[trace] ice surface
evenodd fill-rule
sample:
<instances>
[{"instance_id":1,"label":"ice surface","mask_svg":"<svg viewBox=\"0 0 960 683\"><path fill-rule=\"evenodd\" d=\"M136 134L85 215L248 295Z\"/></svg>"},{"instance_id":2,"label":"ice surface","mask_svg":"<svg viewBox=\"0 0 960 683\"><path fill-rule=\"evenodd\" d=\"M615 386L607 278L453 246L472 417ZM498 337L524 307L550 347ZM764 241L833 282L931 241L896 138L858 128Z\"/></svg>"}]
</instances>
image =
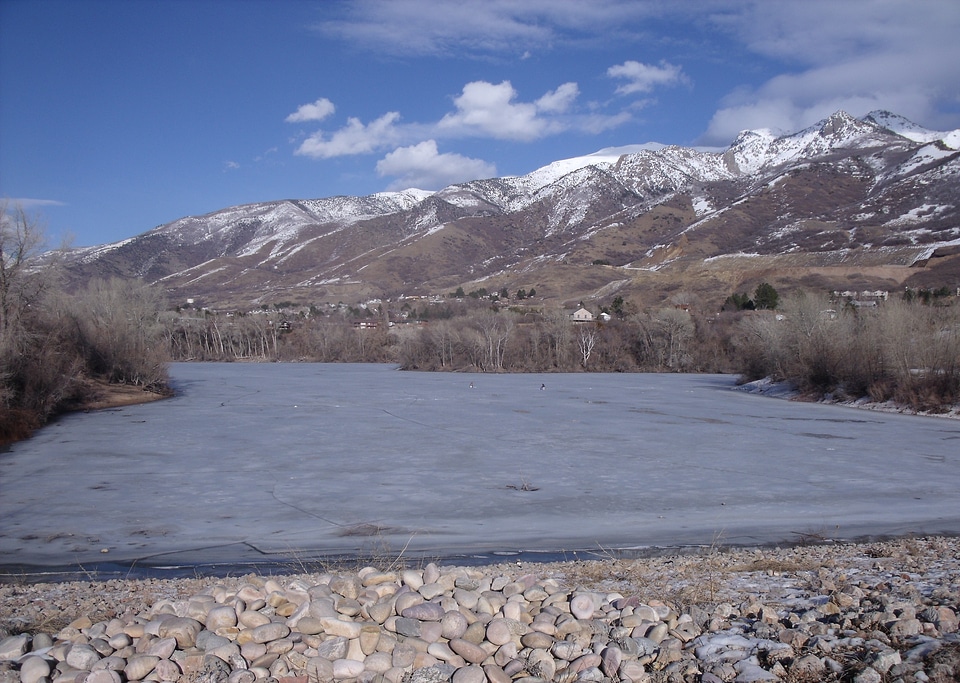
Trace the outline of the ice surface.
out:
<instances>
[{"instance_id":1,"label":"ice surface","mask_svg":"<svg viewBox=\"0 0 960 683\"><path fill-rule=\"evenodd\" d=\"M960 422L777 400L732 390L734 378L715 375L579 374L503 375L401 372L384 365L275 364L174 364L177 397L150 404L65 417L0 455L0 564L61 565L102 561L145 564L308 560L319 556L380 551L434 557L516 551L571 552L688 544L785 542L812 536L850 538L862 535L960 533Z\"/></svg>"}]
</instances>

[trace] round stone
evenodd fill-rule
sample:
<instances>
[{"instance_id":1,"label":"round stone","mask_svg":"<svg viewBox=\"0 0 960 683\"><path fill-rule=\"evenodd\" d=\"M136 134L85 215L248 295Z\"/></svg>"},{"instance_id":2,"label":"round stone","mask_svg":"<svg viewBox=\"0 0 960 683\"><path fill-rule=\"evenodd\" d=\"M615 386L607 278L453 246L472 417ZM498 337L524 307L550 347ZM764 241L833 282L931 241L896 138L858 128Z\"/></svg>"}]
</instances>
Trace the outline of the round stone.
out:
<instances>
[{"instance_id":1,"label":"round stone","mask_svg":"<svg viewBox=\"0 0 960 683\"><path fill-rule=\"evenodd\" d=\"M426 565L423 570L422 579L424 583L433 583L439 581L440 575L439 568L435 563L431 562Z\"/></svg>"},{"instance_id":2,"label":"round stone","mask_svg":"<svg viewBox=\"0 0 960 683\"><path fill-rule=\"evenodd\" d=\"M122 677L117 671L110 669L100 669L89 673L85 679L85 683L122 683Z\"/></svg>"},{"instance_id":3,"label":"round stone","mask_svg":"<svg viewBox=\"0 0 960 683\"><path fill-rule=\"evenodd\" d=\"M345 637L349 639L353 639L359 637L362 626L359 622L345 621L330 617L325 617L320 619L325 633L335 636Z\"/></svg>"},{"instance_id":4,"label":"round stone","mask_svg":"<svg viewBox=\"0 0 960 683\"><path fill-rule=\"evenodd\" d=\"M241 613L238 618L238 623L250 629L270 623L271 621L269 617L257 611L247 610Z\"/></svg>"},{"instance_id":5,"label":"round stone","mask_svg":"<svg viewBox=\"0 0 960 683\"><path fill-rule=\"evenodd\" d=\"M321 620L314 617L307 616L300 619L297 623L296 630L302 634L311 635L323 634L324 630Z\"/></svg>"},{"instance_id":6,"label":"round stone","mask_svg":"<svg viewBox=\"0 0 960 683\"><path fill-rule=\"evenodd\" d=\"M253 642L262 643L266 643L284 638L291 633L290 629L286 624L278 622L271 622L254 628L251 634Z\"/></svg>"},{"instance_id":7,"label":"round stone","mask_svg":"<svg viewBox=\"0 0 960 683\"><path fill-rule=\"evenodd\" d=\"M486 638L492 643L499 646L509 642L516 636L523 635L524 629L520 623L514 620L503 618L494 618L488 624L486 630Z\"/></svg>"},{"instance_id":8,"label":"round stone","mask_svg":"<svg viewBox=\"0 0 960 683\"><path fill-rule=\"evenodd\" d=\"M483 667L483 670L489 683L511 683L511 677L499 666L495 664L488 664Z\"/></svg>"},{"instance_id":9,"label":"round stone","mask_svg":"<svg viewBox=\"0 0 960 683\"><path fill-rule=\"evenodd\" d=\"M123 671L125 678L129 681L140 681L153 671L160 660L159 657L148 655L140 655L129 659L126 666Z\"/></svg>"},{"instance_id":10,"label":"round stone","mask_svg":"<svg viewBox=\"0 0 960 683\"><path fill-rule=\"evenodd\" d=\"M585 593L580 593L573 597L570 602L570 608L571 612L577 619L584 620L591 619L596 608L595 600L593 595Z\"/></svg>"},{"instance_id":11,"label":"round stone","mask_svg":"<svg viewBox=\"0 0 960 683\"><path fill-rule=\"evenodd\" d=\"M450 640L461 637L466 631L469 625L467 618L460 611L447 611L444 615L440 622L441 626L441 636Z\"/></svg>"},{"instance_id":12,"label":"round stone","mask_svg":"<svg viewBox=\"0 0 960 683\"><path fill-rule=\"evenodd\" d=\"M408 569L401 572L401 579L404 585L408 586L411 590L416 591L424 584L422 573L412 569Z\"/></svg>"},{"instance_id":13,"label":"round stone","mask_svg":"<svg viewBox=\"0 0 960 683\"><path fill-rule=\"evenodd\" d=\"M525 647L533 649L549 649L556 640L551 636L537 631L531 631L521 637L521 644Z\"/></svg>"},{"instance_id":14,"label":"round stone","mask_svg":"<svg viewBox=\"0 0 960 683\"><path fill-rule=\"evenodd\" d=\"M20 667L20 679L21 683L37 683L50 674L51 670L50 664L43 658L39 656L29 656L21 660Z\"/></svg>"},{"instance_id":15,"label":"round stone","mask_svg":"<svg viewBox=\"0 0 960 683\"><path fill-rule=\"evenodd\" d=\"M170 637L175 638L179 647L185 649L195 646L197 636L203 628L203 625L195 619L183 617L174 617L169 619L165 619L160 625L158 631L159 637L164 638Z\"/></svg>"},{"instance_id":16,"label":"round stone","mask_svg":"<svg viewBox=\"0 0 960 683\"><path fill-rule=\"evenodd\" d=\"M470 665L469 666L461 667L454 671L452 678L452 683L485 683L486 679L486 675L483 669L478 666Z\"/></svg>"},{"instance_id":17,"label":"round stone","mask_svg":"<svg viewBox=\"0 0 960 683\"><path fill-rule=\"evenodd\" d=\"M228 683L253 683L256 679L256 675L252 672L246 669L239 669L232 671L226 682Z\"/></svg>"},{"instance_id":18,"label":"round stone","mask_svg":"<svg viewBox=\"0 0 960 683\"><path fill-rule=\"evenodd\" d=\"M364 670L364 666L363 662L347 659L338 659L333 662L333 677L337 680L343 680L356 678L362 674Z\"/></svg>"},{"instance_id":19,"label":"round stone","mask_svg":"<svg viewBox=\"0 0 960 683\"><path fill-rule=\"evenodd\" d=\"M161 681L178 681L182 673L180 667L174 662L168 659L160 659L153 670Z\"/></svg>"},{"instance_id":20,"label":"round stone","mask_svg":"<svg viewBox=\"0 0 960 683\"><path fill-rule=\"evenodd\" d=\"M94 664L101 659L100 655L95 649L88 645L82 644L75 644L68 652L66 658L66 663L73 668L84 671L90 671Z\"/></svg>"},{"instance_id":21,"label":"round stone","mask_svg":"<svg viewBox=\"0 0 960 683\"><path fill-rule=\"evenodd\" d=\"M440 604L432 602L425 602L404 608L400 614L405 618L417 619L423 621L434 621L438 622L443 618L445 611Z\"/></svg>"},{"instance_id":22,"label":"round stone","mask_svg":"<svg viewBox=\"0 0 960 683\"><path fill-rule=\"evenodd\" d=\"M205 625L208 630L215 631L220 628L237 626L238 620L236 610L230 606L223 605L217 606L210 609L206 616Z\"/></svg>"},{"instance_id":23,"label":"round stone","mask_svg":"<svg viewBox=\"0 0 960 683\"><path fill-rule=\"evenodd\" d=\"M148 645L143 654L155 656L159 658L169 658L177 648L177 640L171 637L169 638L160 638L153 641Z\"/></svg>"},{"instance_id":24,"label":"round stone","mask_svg":"<svg viewBox=\"0 0 960 683\"><path fill-rule=\"evenodd\" d=\"M379 626L373 625L363 625L359 637L360 648L364 655L368 656L376 652L379 643L381 632Z\"/></svg>"},{"instance_id":25,"label":"round stone","mask_svg":"<svg viewBox=\"0 0 960 683\"><path fill-rule=\"evenodd\" d=\"M466 661L473 664L481 664L488 656L487 652L480 646L462 639L454 639L449 641L449 646L452 651L459 655Z\"/></svg>"}]
</instances>

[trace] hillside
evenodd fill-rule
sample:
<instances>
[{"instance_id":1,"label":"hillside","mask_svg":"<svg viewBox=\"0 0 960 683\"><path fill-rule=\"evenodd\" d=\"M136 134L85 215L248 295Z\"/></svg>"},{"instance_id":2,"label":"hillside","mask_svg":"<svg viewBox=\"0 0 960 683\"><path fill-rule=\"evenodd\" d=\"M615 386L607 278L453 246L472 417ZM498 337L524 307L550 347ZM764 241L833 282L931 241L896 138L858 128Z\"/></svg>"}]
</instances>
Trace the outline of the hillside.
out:
<instances>
[{"instance_id":1,"label":"hillside","mask_svg":"<svg viewBox=\"0 0 960 683\"><path fill-rule=\"evenodd\" d=\"M174 303L190 299L206 307L247 309L283 301L308 304L449 293L456 289L534 289L547 302L608 301L618 294L643 306L679 296L715 307L734 291L750 291L764 280L785 291L798 287L847 290L960 287L960 131L932 132L889 112L874 112L860 119L840 111L808 129L780 137L766 130L744 131L726 150L712 151L661 145L635 145L556 162L527 175L477 180L430 192L411 190L358 197L283 200L230 207L202 216L186 217L117 243L67 252L67 274L76 286L95 276L138 277L164 286Z\"/></svg>"}]
</instances>

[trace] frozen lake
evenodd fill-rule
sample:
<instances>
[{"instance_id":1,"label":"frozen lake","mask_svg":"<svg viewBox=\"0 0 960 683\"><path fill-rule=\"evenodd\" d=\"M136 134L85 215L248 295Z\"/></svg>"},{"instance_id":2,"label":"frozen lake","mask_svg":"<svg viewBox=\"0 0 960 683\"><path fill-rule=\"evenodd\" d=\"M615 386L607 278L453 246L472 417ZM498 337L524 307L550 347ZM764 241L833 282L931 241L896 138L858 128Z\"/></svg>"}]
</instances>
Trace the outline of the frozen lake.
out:
<instances>
[{"instance_id":1,"label":"frozen lake","mask_svg":"<svg viewBox=\"0 0 960 683\"><path fill-rule=\"evenodd\" d=\"M13 566L236 566L257 561L296 565L335 555L377 555L460 559L521 552L528 556L604 554L612 550L691 545L783 543L821 536L831 538L960 532L960 422L785 401L734 391L731 376L622 374L481 375L400 372L383 365L274 364L176 364L171 369L178 396L156 403L66 417L0 455L0 565Z\"/></svg>"}]
</instances>

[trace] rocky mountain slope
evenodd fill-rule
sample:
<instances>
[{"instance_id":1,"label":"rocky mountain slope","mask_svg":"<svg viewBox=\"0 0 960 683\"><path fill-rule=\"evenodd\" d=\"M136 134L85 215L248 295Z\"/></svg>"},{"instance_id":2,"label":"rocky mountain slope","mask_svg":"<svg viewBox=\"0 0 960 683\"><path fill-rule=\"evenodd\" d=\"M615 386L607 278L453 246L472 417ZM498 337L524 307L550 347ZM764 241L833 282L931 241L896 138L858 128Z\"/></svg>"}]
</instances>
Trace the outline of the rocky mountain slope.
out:
<instances>
[{"instance_id":1,"label":"rocky mountain slope","mask_svg":"<svg viewBox=\"0 0 960 683\"><path fill-rule=\"evenodd\" d=\"M174 302L190 299L211 307L245 309L286 300L304 304L448 293L456 289L536 289L538 298L557 303L609 299L618 294L643 306L680 297L713 307L734 291L750 291L762 280L786 290L796 287L849 290L960 286L960 132L932 132L890 112L874 112L861 119L839 112L810 128L784 137L765 130L744 131L726 151L708 151L673 146L635 145L556 162L524 176L475 180L431 192L412 190L355 197L275 201L231 207L207 215L186 217L115 244L74 250L67 255L68 273L77 284L93 276L131 276L162 284Z\"/></svg>"}]
</instances>

